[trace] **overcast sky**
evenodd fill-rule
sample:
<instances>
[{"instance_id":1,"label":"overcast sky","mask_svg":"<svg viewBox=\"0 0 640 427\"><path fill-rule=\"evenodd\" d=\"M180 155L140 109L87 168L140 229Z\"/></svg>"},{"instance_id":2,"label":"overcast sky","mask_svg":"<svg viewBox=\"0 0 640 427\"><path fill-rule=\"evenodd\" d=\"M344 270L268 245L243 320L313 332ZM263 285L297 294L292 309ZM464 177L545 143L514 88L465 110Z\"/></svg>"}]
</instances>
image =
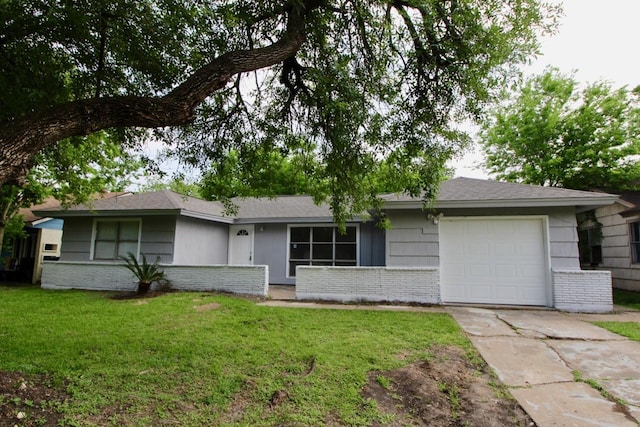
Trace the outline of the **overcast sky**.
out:
<instances>
[{"instance_id":1,"label":"overcast sky","mask_svg":"<svg viewBox=\"0 0 640 427\"><path fill-rule=\"evenodd\" d=\"M593 82L599 80L607 80L612 82L615 87L626 86L633 88L640 84L640 0L549 0L550 3L563 3L564 15L561 19L559 29L556 34L541 39L541 54L531 66L526 69L526 73L539 74L549 65L557 67L563 72L569 73L575 69L577 80L581 82ZM481 156L477 152L468 154L462 159L454 164L457 176L487 178L486 173L473 167L477 163L481 161Z\"/></svg>"}]
</instances>

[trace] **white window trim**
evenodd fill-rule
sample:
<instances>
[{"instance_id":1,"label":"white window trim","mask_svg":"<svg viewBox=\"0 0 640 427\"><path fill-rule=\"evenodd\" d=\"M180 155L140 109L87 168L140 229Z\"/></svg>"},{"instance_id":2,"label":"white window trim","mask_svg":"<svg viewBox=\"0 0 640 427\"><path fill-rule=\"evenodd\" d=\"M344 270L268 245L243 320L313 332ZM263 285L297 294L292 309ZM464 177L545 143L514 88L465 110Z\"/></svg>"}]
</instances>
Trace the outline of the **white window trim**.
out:
<instances>
[{"instance_id":1,"label":"white window trim","mask_svg":"<svg viewBox=\"0 0 640 427\"><path fill-rule=\"evenodd\" d=\"M90 244L90 260L95 260L94 256L95 248L95 241L97 234L97 222L138 222L138 237L136 253L136 259L140 258L141 237L142 229L142 222L141 218L130 218L124 217L122 218L96 218L93 220L91 241ZM96 260L101 261L107 262L110 260Z\"/></svg>"},{"instance_id":2,"label":"white window trim","mask_svg":"<svg viewBox=\"0 0 640 427\"><path fill-rule=\"evenodd\" d=\"M285 262L285 277L288 279L294 279L295 281L296 276L291 276L289 270L290 254L291 232L291 228L314 227L333 227L337 229L338 225L334 223L299 223L295 224L287 224L287 231L286 255ZM347 223L346 226L352 227L356 227L356 266L360 266L360 223Z\"/></svg>"}]
</instances>

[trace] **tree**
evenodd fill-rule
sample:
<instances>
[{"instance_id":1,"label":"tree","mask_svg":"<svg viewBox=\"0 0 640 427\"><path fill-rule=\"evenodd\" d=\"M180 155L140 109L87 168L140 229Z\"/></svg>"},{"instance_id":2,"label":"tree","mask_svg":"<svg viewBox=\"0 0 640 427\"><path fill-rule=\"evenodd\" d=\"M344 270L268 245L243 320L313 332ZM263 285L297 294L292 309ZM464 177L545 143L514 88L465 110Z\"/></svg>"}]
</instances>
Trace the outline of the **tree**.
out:
<instances>
[{"instance_id":1,"label":"tree","mask_svg":"<svg viewBox=\"0 0 640 427\"><path fill-rule=\"evenodd\" d=\"M18 214L19 209L39 203L49 196L53 196L64 205L89 202L92 197L103 191L120 191L127 185L142 165L138 159L124 151L119 143L110 139L105 132L97 132L86 138L70 138L48 148L42 153L37 155L36 165L30 169L23 185L0 184L0 243L9 244L9 238L20 237L20 230L24 224ZM5 230L9 232L4 240Z\"/></svg>"},{"instance_id":2,"label":"tree","mask_svg":"<svg viewBox=\"0 0 640 427\"><path fill-rule=\"evenodd\" d=\"M169 179L164 179L164 176L147 176L145 181L146 182L138 186L138 191L143 192L152 192L157 191L170 190L180 194L199 198L203 198L201 192L201 185L197 182L186 179L181 173L177 175L173 176Z\"/></svg>"},{"instance_id":3,"label":"tree","mask_svg":"<svg viewBox=\"0 0 640 427\"><path fill-rule=\"evenodd\" d=\"M223 157L212 163L209 169L204 175L200 184L201 188L200 192L205 198L213 200L220 200L228 204L231 197L273 197L281 195L290 195L313 194L318 193L314 186L322 186L326 184L318 175L323 166L315 156L307 156L304 149L286 153L262 147L242 147L241 151L231 150Z\"/></svg>"},{"instance_id":4,"label":"tree","mask_svg":"<svg viewBox=\"0 0 640 427\"><path fill-rule=\"evenodd\" d=\"M138 129L120 132L124 142L150 135L140 128L158 128L156 135L170 142L173 151L186 163L203 166L234 149L251 145L283 149L302 140L308 146L315 146L324 164L331 204L337 219L361 210L374 197L369 189L359 187L373 160L401 148L410 156L426 151L439 160L457 151L464 142L463 134L450 126L452 119L477 118L520 61L525 61L536 49L538 32L553 29L558 11L538 0L407 1L403 0L283 0L272 2L233 0L222 2L179 2L118 0L82 2L32 1L9 0L1 3L0 71L0 184L23 181L38 152L65 139L111 128ZM418 194L422 188L433 194L433 172L404 190Z\"/></svg>"},{"instance_id":5,"label":"tree","mask_svg":"<svg viewBox=\"0 0 640 427\"><path fill-rule=\"evenodd\" d=\"M603 189L613 191L640 189L640 166L637 156L640 152L640 90L629 91L625 88L614 89L607 82L596 82L581 89L573 76L561 74L557 69L548 69L544 74L529 78L519 91L512 96L509 101L497 108L482 128L481 141L486 158L485 167L499 179L524 183L580 189Z\"/></svg>"}]
</instances>

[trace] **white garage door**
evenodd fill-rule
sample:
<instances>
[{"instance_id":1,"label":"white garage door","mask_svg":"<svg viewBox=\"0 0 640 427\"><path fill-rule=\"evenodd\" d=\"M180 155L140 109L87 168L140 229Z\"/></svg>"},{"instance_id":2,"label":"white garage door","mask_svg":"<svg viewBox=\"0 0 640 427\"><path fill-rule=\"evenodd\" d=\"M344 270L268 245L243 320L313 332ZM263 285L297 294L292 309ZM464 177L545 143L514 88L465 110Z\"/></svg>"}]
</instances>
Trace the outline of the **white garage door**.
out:
<instances>
[{"instance_id":1,"label":"white garage door","mask_svg":"<svg viewBox=\"0 0 640 427\"><path fill-rule=\"evenodd\" d=\"M547 305L547 267L544 234L544 223L541 218L491 219L443 219L439 226L442 298L444 302L532 305Z\"/></svg>"}]
</instances>

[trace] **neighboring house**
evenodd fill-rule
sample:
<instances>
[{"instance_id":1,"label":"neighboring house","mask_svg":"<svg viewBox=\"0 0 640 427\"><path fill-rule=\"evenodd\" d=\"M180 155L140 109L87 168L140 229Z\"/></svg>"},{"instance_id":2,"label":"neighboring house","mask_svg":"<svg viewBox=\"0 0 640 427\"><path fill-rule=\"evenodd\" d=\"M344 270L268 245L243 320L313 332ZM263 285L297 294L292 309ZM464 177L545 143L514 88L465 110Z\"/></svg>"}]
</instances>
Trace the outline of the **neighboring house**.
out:
<instances>
[{"instance_id":1,"label":"neighboring house","mask_svg":"<svg viewBox=\"0 0 640 427\"><path fill-rule=\"evenodd\" d=\"M586 304L596 311L611 308L611 284L608 272L581 272L577 245L576 212L612 204L618 197L606 194L461 178L442 183L438 198L431 210L425 211L421 201L407 196L386 195L384 210L393 228L383 231L365 217L347 223L345 235L338 232L327 205L318 206L307 196L236 199L237 214L228 216L221 204L179 195L170 191L137 194L97 201L90 207L76 206L66 210L48 210L45 214L65 219L60 265L67 261L77 268L114 262L127 253L144 254L152 260L158 257L165 266L265 265L266 281L271 284L295 284L297 297L302 299L391 300L442 303L476 303L548 306L578 310ZM52 287L65 287L64 283L51 283ZM205 281L203 272L196 281ZM594 297L582 295L588 290Z\"/></svg>"},{"instance_id":2,"label":"neighboring house","mask_svg":"<svg viewBox=\"0 0 640 427\"><path fill-rule=\"evenodd\" d=\"M604 269L612 272L613 287L627 290L640 291L640 192L623 192L615 203L584 212L578 215L579 225L580 249L582 268Z\"/></svg>"},{"instance_id":3,"label":"neighboring house","mask_svg":"<svg viewBox=\"0 0 640 427\"><path fill-rule=\"evenodd\" d=\"M33 213L34 210L45 209L59 209L60 203L51 197L40 204L27 208L20 209L18 214L23 216L25 224L24 229L26 236L21 238L17 238L12 242L10 253L3 254L3 268L2 276L5 280L37 283L40 279L43 261L58 259L60 255L61 242L63 225L63 220L55 218L38 216Z\"/></svg>"},{"instance_id":4,"label":"neighboring house","mask_svg":"<svg viewBox=\"0 0 640 427\"><path fill-rule=\"evenodd\" d=\"M13 240L10 253L3 253L3 270L0 276L7 281L12 281L38 283L41 278L43 261L60 259L64 220L51 217L46 214L40 215L33 213L41 211L59 211L61 207L61 202L52 197L47 197L42 203L34 205L28 208L21 208L17 214L22 216L25 223L24 230L27 236ZM104 192L95 196L102 200L130 193L120 192Z\"/></svg>"}]
</instances>

